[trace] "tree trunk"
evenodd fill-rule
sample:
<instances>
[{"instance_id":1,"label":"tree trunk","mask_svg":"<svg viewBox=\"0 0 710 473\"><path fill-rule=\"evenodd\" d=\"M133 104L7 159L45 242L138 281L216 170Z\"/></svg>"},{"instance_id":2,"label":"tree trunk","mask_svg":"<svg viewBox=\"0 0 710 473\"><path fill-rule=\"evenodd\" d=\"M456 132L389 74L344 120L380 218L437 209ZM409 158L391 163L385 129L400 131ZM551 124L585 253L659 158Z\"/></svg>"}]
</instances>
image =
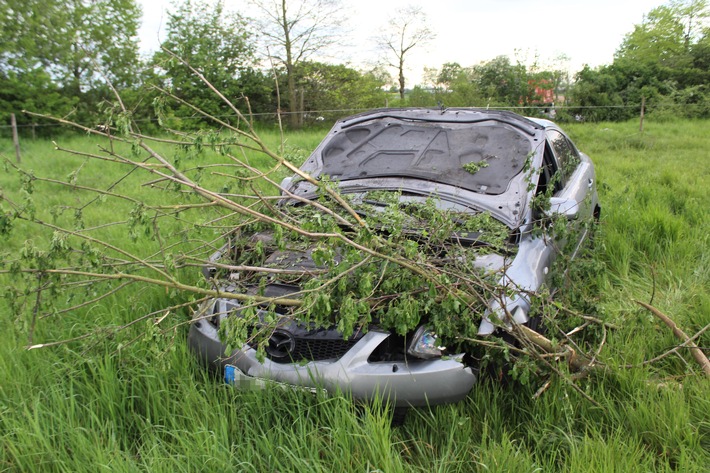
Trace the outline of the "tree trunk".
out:
<instances>
[{"instance_id":1,"label":"tree trunk","mask_svg":"<svg viewBox=\"0 0 710 473\"><path fill-rule=\"evenodd\" d=\"M292 25L289 24L287 13L287 4L286 0L282 0L281 5L281 24L284 34L284 46L286 57L287 89L289 104L289 124L292 129L298 129L300 121L299 118L298 101L295 80L295 66L293 62L292 45L290 35L290 29Z\"/></svg>"},{"instance_id":2,"label":"tree trunk","mask_svg":"<svg viewBox=\"0 0 710 473\"><path fill-rule=\"evenodd\" d=\"M404 65L403 56L401 56L399 62L399 86L400 98L403 102L405 98L405 83L404 70L403 72Z\"/></svg>"}]
</instances>

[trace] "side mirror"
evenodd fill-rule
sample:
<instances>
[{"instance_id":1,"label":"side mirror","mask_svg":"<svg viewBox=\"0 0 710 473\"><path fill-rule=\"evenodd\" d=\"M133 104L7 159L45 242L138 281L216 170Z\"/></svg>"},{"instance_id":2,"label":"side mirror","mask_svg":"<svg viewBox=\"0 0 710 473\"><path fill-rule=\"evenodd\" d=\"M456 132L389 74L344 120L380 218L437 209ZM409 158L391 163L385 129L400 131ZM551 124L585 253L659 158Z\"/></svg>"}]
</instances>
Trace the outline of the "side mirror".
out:
<instances>
[{"instance_id":1,"label":"side mirror","mask_svg":"<svg viewBox=\"0 0 710 473\"><path fill-rule=\"evenodd\" d=\"M550 209L545 212L546 216L551 217L559 215L564 215L569 220L573 220L577 218L579 214L580 208L579 202L572 198L552 197L550 200Z\"/></svg>"}]
</instances>

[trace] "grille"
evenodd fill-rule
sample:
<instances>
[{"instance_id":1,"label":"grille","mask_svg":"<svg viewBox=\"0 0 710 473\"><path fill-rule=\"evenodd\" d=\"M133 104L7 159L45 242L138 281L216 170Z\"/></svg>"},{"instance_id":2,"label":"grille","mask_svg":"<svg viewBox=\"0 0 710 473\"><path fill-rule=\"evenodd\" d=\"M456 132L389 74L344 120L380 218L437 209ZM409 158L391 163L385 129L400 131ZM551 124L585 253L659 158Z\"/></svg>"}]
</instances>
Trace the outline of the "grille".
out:
<instances>
[{"instance_id":1,"label":"grille","mask_svg":"<svg viewBox=\"0 0 710 473\"><path fill-rule=\"evenodd\" d=\"M357 340L347 339L338 338L340 339L314 339L294 338L294 345L288 354L278 351L267 349L266 356L273 361L279 363L292 363L302 361L319 361L331 359L339 359L358 342ZM256 345L249 343L252 348L257 349Z\"/></svg>"},{"instance_id":2,"label":"grille","mask_svg":"<svg viewBox=\"0 0 710 473\"><path fill-rule=\"evenodd\" d=\"M347 339L333 327L327 328L319 328L311 327L289 318L290 308L277 307L275 312L283 316L278 323L273 326L273 332L270 337L265 351L268 358L277 363L291 363L303 361L317 361L338 359L351 349L364 334L360 332ZM215 328L219 328L221 319L239 313L239 304L225 299L216 299L208 320ZM269 284L266 289L264 295L271 297L281 297L295 292L298 287L281 284ZM249 332L249 339L253 329L265 322L259 309L259 319ZM252 348L257 349L256 344L247 342Z\"/></svg>"},{"instance_id":3,"label":"grille","mask_svg":"<svg viewBox=\"0 0 710 473\"><path fill-rule=\"evenodd\" d=\"M292 356L294 361L304 360L315 361L330 359L338 359L341 357L356 344L357 340L312 340L296 339L296 344Z\"/></svg>"}]
</instances>

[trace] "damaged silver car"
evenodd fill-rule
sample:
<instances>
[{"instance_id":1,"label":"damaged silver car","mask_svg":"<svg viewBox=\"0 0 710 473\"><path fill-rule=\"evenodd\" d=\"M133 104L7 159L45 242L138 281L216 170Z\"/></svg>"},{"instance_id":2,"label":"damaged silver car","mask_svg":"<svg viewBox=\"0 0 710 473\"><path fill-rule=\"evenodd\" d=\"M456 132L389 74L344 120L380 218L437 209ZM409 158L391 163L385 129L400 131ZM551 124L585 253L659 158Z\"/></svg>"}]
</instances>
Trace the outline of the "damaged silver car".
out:
<instances>
[{"instance_id":1,"label":"damaged silver car","mask_svg":"<svg viewBox=\"0 0 710 473\"><path fill-rule=\"evenodd\" d=\"M308 176L327 181L356 208L366 208L361 218L385 212L389 201L409 211L411 205L430 205L463 222L460 230L450 231L450 241L469 252L436 254L440 261L456 259L458 265L474 274L492 275L502 290L497 297L490 296L481 312L470 314L479 336L486 336L512 324L530 324L532 297L550 281L551 267L564 247L567 261L573 258L590 232L587 223L600 215L593 164L552 121L524 117L511 112L476 109L380 109L339 120L301 168ZM407 333L385 325L379 316L366 317L367 326L346 330L337 323L338 306L331 307L334 317L332 325L301 321L291 308L274 304L250 304L226 297L210 300L196 312L188 337L190 347L205 361L223 373L228 381L244 385L261 385L270 382L334 392L348 392L357 400L387 399L395 407L434 405L462 400L477 382L478 360L467 355L464 344L447 345L425 313ZM303 280L290 274L316 273L340 262L336 253L326 264L308 245L293 250L276 244L273 232L255 230L238 249L232 241L215 253L202 273L225 293L242 293L280 300L298 299L303 293ZM309 180L296 176L284 180L280 207L285 211L319 199L323 191ZM256 250L263 255L260 266L281 269L251 284L239 255ZM465 224L467 216L486 216L504 230L504 238L494 245L485 233ZM248 317L252 320L244 328L247 341L230 351L223 339L228 322ZM435 229L424 219L415 225L406 224L411 241L424 242ZM575 229L564 233L560 242L546 230L553 218ZM447 314L433 295L427 310L444 321ZM387 300L383 297L370 305L383 313ZM260 345L249 337L258 331L266 336Z\"/></svg>"}]
</instances>

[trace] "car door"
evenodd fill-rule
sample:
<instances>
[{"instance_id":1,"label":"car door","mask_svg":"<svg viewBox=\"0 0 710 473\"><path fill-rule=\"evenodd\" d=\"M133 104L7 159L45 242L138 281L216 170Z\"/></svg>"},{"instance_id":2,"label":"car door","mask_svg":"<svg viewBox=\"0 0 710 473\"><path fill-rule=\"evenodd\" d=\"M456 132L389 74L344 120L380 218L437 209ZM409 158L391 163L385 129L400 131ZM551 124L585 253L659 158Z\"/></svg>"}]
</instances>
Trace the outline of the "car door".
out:
<instances>
[{"instance_id":1,"label":"car door","mask_svg":"<svg viewBox=\"0 0 710 473\"><path fill-rule=\"evenodd\" d=\"M576 254L582 241L586 238L589 231L589 223L592 219L596 203L595 176L594 168L589 158L578 150L567 136L557 129L549 129L546 133L546 142L545 160L548 165L554 168L551 183L554 187L550 201L550 217L565 216L571 234L558 243L565 246L571 238L575 244L570 249L572 257Z\"/></svg>"}]
</instances>

